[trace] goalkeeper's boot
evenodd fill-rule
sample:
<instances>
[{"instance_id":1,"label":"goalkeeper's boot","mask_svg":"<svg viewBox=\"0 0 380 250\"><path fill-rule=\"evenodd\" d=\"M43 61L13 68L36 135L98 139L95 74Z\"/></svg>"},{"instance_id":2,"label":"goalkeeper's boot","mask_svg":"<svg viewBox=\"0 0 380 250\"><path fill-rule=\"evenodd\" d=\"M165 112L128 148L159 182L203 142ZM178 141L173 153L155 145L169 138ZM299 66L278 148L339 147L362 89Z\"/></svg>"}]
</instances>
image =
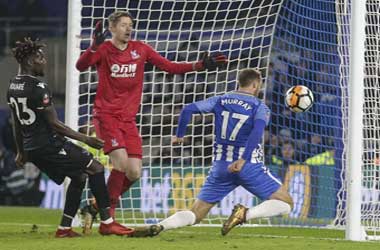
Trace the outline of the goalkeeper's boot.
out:
<instances>
[{"instance_id":1,"label":"goalkeeper's boot","mask_svg":"<svg viewBox=\"0 0 380 250\"><path fill-rule=\"evenodd\" d=\"M221 233L223 236L228 234L229 231L236 226L244 223L245 221L246 223L246 212L249 209L240 204L236 204L238 205L235 205L231 215L229 217L224 223L222 228Z\"/></svg>"},{"instance_id":2,"label":"goalkeeper's boot","mask_svg":"<svg viewBox=\"0 0 380 250\"><path fill-rule=\"evenodd\" d=\"M113 235L128 236L132 236L135 230L131 228L126 227L120 224L115 221L112 221L114 222L108 224L102 223L100 223L99 232L102 235Z\"/></svg>"},{"instance_id":3,"label":"goalkeeper's boot","mask_svg":"<svg viewBox=\"0 0 380 250\"><path fill-rule=\"evenodd\" d=\"M55 237L58 238L68 238L81 237L82 235L73 231L72 228L68 228L70 229L57 229L56 234L55 232Z\"/></svg>"},{"instance_id":4,"label":"goalkeeper's boot","mask_svg":"<svg viewBox=\"0 0 380 250\"><path fill-rule=\"evenodd\" d=\"M98 212L96 204L95 204L91 203L93 204L87 205L81 209L81 213L83 222L83 234L87 235L91 233L91 231L93 223L96 219L97 214Z\"/></svg>"},{"instance_id":5,"label":"goalkeeper's boot","mask_svg":"<svg viewBox=\"0 0 380 250\"><path fill-rule=\"evenodd\" d=\"M157 224L155 225L151 225L144 227L139 227L135 228L135 232L133 233L132 237L153 237L159 235L159 233L163 231L164 227L161 225Z\"/></svg>"}]
</instances>

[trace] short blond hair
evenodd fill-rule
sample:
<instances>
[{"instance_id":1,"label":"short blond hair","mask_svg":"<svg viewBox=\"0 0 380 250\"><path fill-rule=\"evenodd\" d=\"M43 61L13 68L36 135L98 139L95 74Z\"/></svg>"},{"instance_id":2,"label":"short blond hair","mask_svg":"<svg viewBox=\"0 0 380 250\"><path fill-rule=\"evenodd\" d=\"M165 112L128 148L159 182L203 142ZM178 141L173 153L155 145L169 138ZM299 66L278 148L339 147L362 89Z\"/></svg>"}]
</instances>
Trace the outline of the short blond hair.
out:
<instances>
[{"instance_id":1,"label":"short blond hair","mask_svg":"<svg viewBox=\"0 0 380 250\"><path fill-rule=\"evenodd\" d=\"M129 17L134 23L134 19L133 17L129 12L125 11L116 11L114 12L108 16L108 19L109 25L116 25L119 21L121 17Z\"/></svg>"}]
</instances>

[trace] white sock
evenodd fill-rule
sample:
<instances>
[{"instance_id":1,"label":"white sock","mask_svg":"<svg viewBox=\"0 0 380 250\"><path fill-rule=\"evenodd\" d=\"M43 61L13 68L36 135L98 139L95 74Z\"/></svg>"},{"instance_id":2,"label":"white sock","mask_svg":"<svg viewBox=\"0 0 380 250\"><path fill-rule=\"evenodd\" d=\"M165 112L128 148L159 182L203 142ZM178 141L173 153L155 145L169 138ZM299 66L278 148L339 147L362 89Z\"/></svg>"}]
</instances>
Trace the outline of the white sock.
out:
<instances>
[{"instance_id":1,"label":"white sock","mask_svg":"<svg viewBox=\"0 0 380 250\"><path fill-rule=\"evenodd\" d=\"M103 221L100 222L104 224L109 224L113 222L114 221L112 217L108 218L107 220Z\"/></svg>"},{"instance_id":2,"label":"white sock","mask_svg":"<svg viewBox=\"0 0 380 250\"><path fill-rule=\"evenodd\" d=\"M249 209L246 214L246 218L247 220L256 218L269 217L286 214L290 213L291 209L290 205L287 203L283 201L279 200L267 200L254 207L250 208Z\"/></svg>"},{"instance_id":3,"label":"white sock","mask_svg":"<svg viewBox=\"0 0 380 250\"><path fill-rule=\"evenodd\" d=\"M188 211L183 211L177 212L159 223L160 226L161 224L164 228L164 230L168 230L186 226L192 225L195 223L196 219L196 215L191 211L187 210Z\"/></svg>"},{"instance_id":4,"label":"white sock","mask_svg":"<svg viewBox=\"0 0 380 250\"><path fill-rule=\"evenodd\" d=\"M71 227L68 227L58 226L58 229L63 230L71 229Z\"/></svg>"}]
</instances>

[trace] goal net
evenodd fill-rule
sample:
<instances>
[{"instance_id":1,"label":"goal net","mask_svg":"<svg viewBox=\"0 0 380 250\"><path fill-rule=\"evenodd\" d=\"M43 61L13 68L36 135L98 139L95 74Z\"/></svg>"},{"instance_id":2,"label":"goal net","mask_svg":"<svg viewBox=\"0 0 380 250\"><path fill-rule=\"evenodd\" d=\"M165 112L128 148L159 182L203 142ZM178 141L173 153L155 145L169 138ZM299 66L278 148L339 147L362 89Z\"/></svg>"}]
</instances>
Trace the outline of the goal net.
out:
<instances>
[{"instance_id":1,"label":"goal net","mask_svg":"<svg viewBox=\"0 0 380 250\"><path fill-rule=\"evenodd\" d=\"M366 35L364 57L365 62L364 93L364 111L363 124L364 128L363 149L363 175L362 180L363 184L362 217L364 226L379 235L380 225L380 140L379 142L380 134L380 2L373 0L367 0L366 26L365 31Z\"/></svg>"},{"instance_id":2,"label":"goal net","mask_svg":"<svg viewBox=\"0 0 380 250\"><path fill-rule=\"evenodd\" d=\"M202 1L198 0L170 1L83 0L70 2L69 25L68 78L66 108L67 120L71 126L92 134L91 113L97 85L97 74L94 68L79 74L73 66L79 56L90 44L94 24L116 10L127 10L135 17L134 38L148 43L163 56L174 61L194 61L198 59L202 51L220 51L228 57L229 63L227 69L178 75L170 75L146 63L144 85L141 107L136 120L143 140L143 170L141 179L122 197L117 215L121 222L129 224L154 223L177 211L189 208L194 201L212 164L213 116L194 116L188 128L185 144L181 147L169 145L176 128L179 114L184 105L236 89L237 72L247 67L260 68L264 78L262 96L272 112L272 119L264 138L265 163L281 179L293 198L295 207L289 216L250 222L255 224L288 225L311 227L340 226L345 225L346 195L345 174L348 119L348 93L350 22L350 0L315 0ZM379 106L379 2L374 0L367 3L366 62L364 134L363 203L363 219L372 231L379 228L378 218L380 146L377 142ZM204 224L221 224L237 202L251 206L261 202L242 188L238 188L212 209ZM314 92L315 104L308 112L300 114L291 113L284 105L284 94L288 88L298 84L306 85ZM106 166L111 167L106 156L97 151L93 151ZM90 195L87 189L84 195L84 202L88 201Z\"/></svg>"},{"instance_id":3,"label":"goal net","mask_svg":"<svg viewBox=\"0 0 380 250\"><path fill-rule=\"evenodd\" d=\"M361 190L359 191L361 195L361 205L360 214L361 224L366 230L371 232L368 238L373 239L379 239L371 236L379 236L380 224L380 171L380 147L379 140L380 130L379 124L380 106L379 107L380 74L380 2L375 0L366 0L365 2L364 45L364 69L363 89L364 91L362 124L363 126L363 133L362 142L363 152L350 152L362 155ZM347 85L349 72L350 52L348 47L350 40L350 28L353 24L352 20L348 14L351 10L351 6L343 1L338 1L337 6L339 15L337 21L339 29L340 28L338 36L339 42L339 53L341 62L340 69L340 84L343 90ZM337 212L336 224L345 224L347 217L347 181L339 193L339 202ZM345 132L343 139L346 143L351 133ZM342 175L342 180L347 176L347 170L343 168ZM348 115L347 110L344 110L344 117ZM346 97L355 94L347 92ZM344 166L347 159L347 155L343 160ZM346 129L347 124L343 124ZM348 102L347 98L344 102Z\"/></svg>"}]
</instances>

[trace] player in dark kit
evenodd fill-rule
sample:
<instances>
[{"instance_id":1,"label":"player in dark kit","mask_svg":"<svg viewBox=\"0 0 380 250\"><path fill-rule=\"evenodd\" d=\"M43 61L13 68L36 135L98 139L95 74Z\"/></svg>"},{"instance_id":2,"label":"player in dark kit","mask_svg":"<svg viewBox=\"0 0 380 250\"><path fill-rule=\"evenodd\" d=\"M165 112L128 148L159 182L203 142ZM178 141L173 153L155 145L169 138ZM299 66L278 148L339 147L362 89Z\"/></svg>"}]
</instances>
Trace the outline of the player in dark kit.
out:
<instances>
[{"instance_id":1,"label":"player in dark kit","mask_svg":"<svg viewBox=\"0 0 380 250\"><path fill-rule=\"evenodd\" d=\"M55 237L76 237L81 235L72 230L71 225L80 203L82 193L87 177L92 192L96 198L101 219L99 233L103 235L115 234L120 235L131 235L135 230L123 226L113 220L109 212L110 203L104 177L104 168L89 152L67 140L64 136L83 142L94 148L100 148L105 144L102 140L84 135L71 129L57 119L57 115L52 101L52 97L47 84L36 78L44 75L46 60L42 49L46 46L37 40L33 42L29 37L22 42L17 42L13 52L14 56L19 64L19 74L11 80L7 95L7 99L13 115L15 136L17 149L16 164L20 167L27 161L34 163L41 171L45 173L57 184L61 184L66 176L72 179L67 190L64 210L61 222L56 232Z\"/></svg>"}]
</instances>

